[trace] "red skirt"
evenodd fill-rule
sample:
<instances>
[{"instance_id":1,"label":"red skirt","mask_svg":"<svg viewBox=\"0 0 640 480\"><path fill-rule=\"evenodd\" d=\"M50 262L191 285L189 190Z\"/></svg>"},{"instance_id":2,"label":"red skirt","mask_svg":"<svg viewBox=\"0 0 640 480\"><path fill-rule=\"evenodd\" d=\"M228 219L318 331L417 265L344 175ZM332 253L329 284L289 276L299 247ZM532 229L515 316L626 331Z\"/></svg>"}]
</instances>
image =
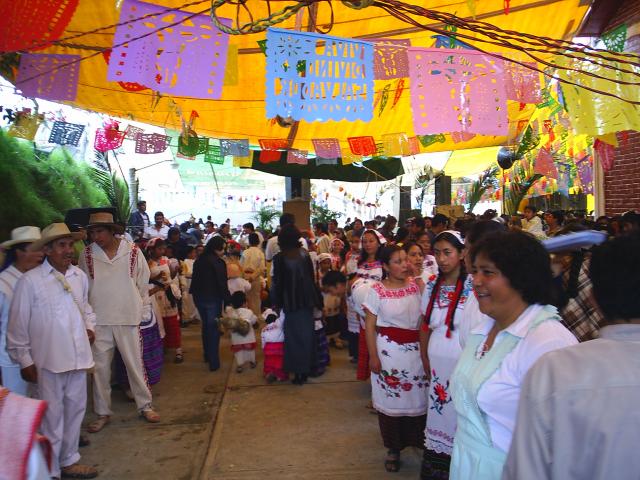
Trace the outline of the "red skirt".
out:
<instances>
[{"instance_id":1,"label":"red skirt","mask_svg":"<svg viewBox=\"0 0 640 480\"><path fill-rule=\"evenodd\" d=\"M166 348L181 348L181 331L179 319L178 315L171 316L163 317L163 321L165 332L165 336L163 340L164 346Z\"/></svg>"},{"instance_id":2,"label":"red skirt","mask_svg":"<svg viewBox=\"0 0 640 480\"><path fill-rule=\"evenodd\" d=\"M365 381L370 377L369 355L366 340L366 335L365 330L361 327L360 329L358 349L358 358L357 379Z\"/></svg>"},{"instance_id":3,"label":"red skirt","mask_svg":"<svg viewBox=\"0 0 640 480\"><path fill-rule=\"evenodd\" d=\"M266 342L263 349L264 353L264 361L263 372L264 376L271 374L275 375L280 381L285 379L289 376L283 371L284 355L284 342Z\"/></svg>"}]
</instances>

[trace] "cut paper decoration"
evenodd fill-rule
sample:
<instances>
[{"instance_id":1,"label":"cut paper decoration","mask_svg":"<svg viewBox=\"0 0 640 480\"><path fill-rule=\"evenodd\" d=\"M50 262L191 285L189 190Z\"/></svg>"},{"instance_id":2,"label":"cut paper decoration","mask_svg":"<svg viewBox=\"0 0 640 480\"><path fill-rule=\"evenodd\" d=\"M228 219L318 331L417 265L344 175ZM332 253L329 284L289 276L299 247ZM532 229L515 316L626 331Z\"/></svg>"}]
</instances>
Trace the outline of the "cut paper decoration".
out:
<instances>
[{"instance_id":1,"label":"cut paper decoration","mask_svg":"<svg viewBox=\"0 0 640 480\"><path fill-rule=\"evenodd\" d=\"M615 148L614 146L596 139L594 142L593 147L595 153L602 166L604 171L606 172L612 169L614 164L615 154Z\"/></svg>"},{"instance_id":2,"label":"cut paper decoration","mask_svg":"<svg viewBox=\"0 0 640 480\"><path fill-rule=\"evenodd\" d=\"M34 54L26 53L21 55L20 64L16 79L16 87L22 90L22 95L28 97L35 97L50 100L72 101L76 99L79 70L80 66L80 55L52 54Z\"/></svg>"},{"instance_id":3,"label":"cut paper decoration","mask_svg":"<svg viewBox=\"0 0 640 480\"><path fill-rule=\"evenodd\" d=\"M592 160L590 156L587 156L582 159L577 161L576 164L578 176L581 184L583 192L587 194L593 194L593 175Z\"/></svg>"},{"instance_id":4,"label":"cut paper decoration","mask_svg":"<svg viewBox=\"0 0 640 480\"><path fill-rule=\"evenodd\" d=\"M279 161L281 157L281 151L279 150L284 150L288 148L289 143L287 139L259 139L259 143L262 150L259 156L259 161L262 163L271 163Z\"/></svg>"},{"instance_id":5,"label":"cut paper decoration","mask_svg":"<svg viewBox=\"0 0 640 480\"><path fill-rule=\"evenodd\" d=\"M239 78L238 55L239 48L238 45L229 45L227 53L226 66L224 74L223 86L234 86L238 84Z\"/></svg>"},{"instance_id":6,"label":"cut paper decoration","mask_svg":"<svg viewBox=\"0 0 640 480\"><path fill-rule=\"evenodd\" d=\"M31 0L17 1L0 1L0 30L2 34L0 38L0 51L6 52L41 49L47 47L47 44L60 38L76 10L79 0Z\"/></svg>"},{"instance_id":7,"label":"cut paper decoration","mask_svg":"<svg viewBox=\"0 0 640 480\"><path fill-rule=\"evenodd\" d=\"M542 175L548 178L558 179L558 171L554 163L553 158L551 154L547 149L543 147L539 151L535 161L534 172Z\"/></svg>"},{"instance_id":8,"label":"cut paper decoration","mask_svg":"<svg viewBox=\"0 0 640 480\"><path fill-rule=\"evenodd\" d=\"M359 137L349 137L348 140L351 152L355 155L364 156L370 156L375 155L377 151L377 147L374 138L370 136L363 136Z\"/></svg>"},{"instance_id":9,"label":"cut paper decoration","mask_svg":"<svg viewBox=\"0 0 640 480\"><path fill-rule=\"evenodd\" d=\"M129 124L125 130L125 139L135 140L136 139L138 134L144 133L144 129L142 128L131 125L130 126Z\"/></svg>"},{"instance_id":10,"label":"cut paper decoration","mask_svg":"<svg viewBox=\"0 0 640 480\"><path fill-rule=\"evenodd\" d=\"M262 53L266 55L267 44L267 40L265 39L257 41L257 43Z\"/></svg>"},{"instance_id":11,"label":"cut paper decoration","mask_svg":"<svg viewBox=\"0 0 640 480\"><path fill-rule=\"evenodd\" d=\"M204 154L204 161L208 163L222 165L224 164L224 157L221 153L221 149L220 145L213 145L209 144Z\"/></svg>"},{"instance_id":12,"label":"cut paper decoration","mask_svg":"<svg viewBox=\"0 0 640 480\"><path fill-rule=\"evenodd\" d=\"M205 137L199 137L198 140L198 147L197 154L204 154L208 151L209 143L209 138Z\"/></svg>"},{"instance_id":13,"label":"cut paper decoration","mask_svg":"<svg viewBox=\"0 0 640 480\"><path fill-rule=\"evenodd\" d=\"M476 135L472 133L464 132L452 132L451 135L452 141L455 143L460 143L464 142L469 141L475 137Z\"/></svg>"},{"instance_id":14,"label":"cut paper decoration","mask_svg":"<svg viewBox=\"0 0 640 480\"><path fill-rule=\"evenodd\" d=\"M156 154L164 152L168 147L168 137L157 133L147 134L142 133L137 135L135 149L135 153L142 154Z\"/></svg>"},{"instance_id":15,"label":"cut paper decoration","mask_svg":"<svg viewBox=\"0 0 640 480\"><path fill-rule=\"evenodd\" d=\"M570 165L563 164L559 164L557 170L558 170L557 187L559 192L567 197L569 195L570 179L570 169L571 169Z\"/></svg>"},{"instance_id":16,"label":"cut paper decoration","mask_svg":"<svg viewBox=\"0 0 640 480\"><path fill-rule=\"evenodd\" d=\"M403 78L398 80L395 91L394 96L393 103L391 109L395 108L401 97L404 90L405 84L405 79Z\"/></svg>"},{"instance_id":17,"label":"cut paper decoration","mask_svg":"<svg viewBox=\"0 0 640 480\"><path fill-rule=\"evenodd\" d=\"M271 28L267 32L268 53L266 70L267 75L266 111L268 119L278 115L296 120L318 121L337 120L371 120L373 108L373 44L357 40ZM306 61L306 71L301 72L291 67L301 61Z\"/></svg>"},{"instance_id":18,"label":"cut paper decoration","mask_svg":"<svg viewBox=\"0 0 640 480\"><path fill-rule=\"evenodd\" d=\"M380 94L379 108L378 112L378 116L382 116L381 115L385 108L386 107L391 89L391 84L387 84L383 89Z\"/></svg>"},{"instance_id":19,"label":"cut paper decoration","mask_svg":"<svg viewBox=\"0 0 640 480\"><path fill-rule=\"evenodd\" d=\"M420 144L419 140L416 135L408 138L409 151L409 155L416 155L420 153Z\"/></svg>"},{"instance_id":20,"label":"cut paper decoration","mask_svg":"<svg viewBox=\"0 0 640 480\"><path fill-rule=\"evenodd\" d=\"M604 33L601 38L607 49L611 51L620 53L624 51L625 45L627 38L627 28L626 24L623 24L618 27L609 31Z\"/></svg>"},{"instance_id":21,"label":"cut paper decoration","mask_svg":"<svg viewBox=\"0 0 640 480\"><path fill-rule=\"evenodd\" d=\"M438 34L431 36L435 41L434 47L437 48L466 49L473 49L470 45L463 42L452 36Z\"/></svg>"},{"instance_id":22,"label":"cut paper decoration","mask_svg":"<svg viewBox=\"0 0 640 480\"><path fill-rule=\"evenodd\" d=\"M409 145L407 135L404 133L392 133L382 135L382 151L383 155L388 157L397 156L405 156L410 155Z\"/></svg>"},{"instance_id":23,"label":"cut paper decoration","mask_svg":"<svg viewBox=\"0 0 640 480\"><path fill-rule=\"evenodd\" d=\"M114 44L108 70L108 79L112 81L136 82L149 87L158 92L179 96L212 99L220 98L224 79L229 36L214 27L209 16L174 10L170 14L158 15L167 7L133 0L124 0L121 8L119 24L114 35ZM220 18L223 24L230 26L232 21ZM140 17L150 14L152 15L141 20Z\"/></svg>"},{"instance_id":24,"label":"cut paper decoration","mask_svg":"<svg viewBox=\"0 0 640 480\"><path fill-rule=\"evenodd\" d=\"M249 140L247 139L241 139L237 140L233 139L220 139L220 144L222 151L222 155L225 156L229 155L233 156L242 157L250 157Z\"/></svg>"},{"instance_id":25,"label":"cut paper decoration","mask_svg":"<svg viewBox=\"0 0 640 480\"><path fill-rule=\"evenodd\" d=\"M316 156L326 158L339 158L341 155L341 151L340 144L338 139L332 138L324 138L322 139L312 139L312 142Z\"/></svg>"},{"instance_id":26,"label":"cut paper decoration","mask_svg":"<svg viewBox=\"0 0 640 480\"><path fill-rule=\"evenodd\" d=\"M252 166L252 156L250 155L248 156L234 156L233 159L233 165L234 167L243 168L251 168Z\"/></svg>"},{"instance_id":27,"label":"cut paper decoration","mask_svg":"<svg viewBox=\"0 0 640 480\"><path fill-rule=\"evenodd\" d=\"M417 137L422 146L426 148L437 143L446 143L446 138L444 134L434 134L432 135L417 135Z\"/></svg>"},{"instance_id":28,"label":"cut paper decoration","mask_svg":"<svg viewBox=\"0 0 640 480\"><path fill-rule=\"evenodd\" d=\"M84 125L74 124L61 121L55 121L51 130L48 142L60 145L65 145L78 146L79 142L84 130Z\"/></svg>"},{"instance_id":29,"label":"cut paper decoration","mask_svg":"<svg viewBox=\"0 0 640 480\"><path fill-rule=\"evenodd\" d=\"M414 128L415 132L420 135L444 132L467 132L485 135L506 135L508 131L508 123L504 77L504 62L482 53L469 50L451 50L418 48L410 47L408 50L411 82L411 94Z\"/></svg>"},{"instance_id":30,"label":"cut paper decoration","mask_svg":"<svg viewBox=\"0 0 640 480\"><path fill-rule=\"evenodd\" d=\"M149 88L136 82L127 82L119 81L117 82L123 90L135 92L145 90ZM109 65L112 49L108 49L102 52L103 57L108 65Z\"/></svg>"},{"instance_id":31,"label":"cut paper decoration","mask_svg":"<svg viewBox=\"0 0 640 480\"><path fill-rule=\"evenodd\" d=\"M306 150L290 149L287 153L287 158L286 160L288 164L293 164L308 165L308 157L307 159L308 151Z\"/></svg>"},{"instance_id":32,"label":"cut paper decoration","mask_svg":"<svg viewBox=\"0 0 640 480\"><path fill-rule=\"evenodd\" d=\"M316 157L316 165L337 165L338 161L338 159L336 158L332 158Z\"/></svg>"},{"instance_id":33,"label":"cut paper decoration","mask_svg":"<svg viewBox=\"0 0 640 480\"><path fill-rule=\"evenodd\" d=\"M408 60L406 48L412 45L409 39L372 39L371 41L375 43L373 61L374 79L379 80L384 80L408 77L409 73Z\"/></svg>"},{"instance_id":34,"label":"cut paper decoration","mask_svg":"<svg viewBox=\"0 0 640 480\"><path fill-rule=\"evenodd\" d=\"M540 73L513 62L505 62L506 74L506 93L507 99L516 101L522 104L537 104L541 102L542 98L540 86ZM536 63L532 62L522 62L532 67L536 67Z\"/></svg>"},{"instance_id":35,"label":"cut paper decoration","mask_svg":"<svg viewBox=\"0 0 640 480\"><path fill-rule=\"evenodd\" d=\"M350 150L345 148L346 149L342 149L341 156L341 161L343 166L346 165L350 165L350 164L362 162L362 156L353 154Z\"/></svg>"},{"instance_id":36,"label":"cut paper decoration","mask_svg":"<svg viewBox=\"0 0 640 480\"><path fill-rule=\"evenodd\" d=\"M94 146L95 150L105 153L104 152L118 148L121 146L125 137L125 132L122 132L113 128L98 128L95 135Z\"/></svg>"},{"instance_id":37,"label":"cut paper decoration","mask_svg":"<svg viewBox=\"0 0 640 480\"><path fill-rule=\"evenodd\" d=\"M34 139L40 124L41 124L44 119L44 115L40 114L31 114L29 108L20 112L17 112L15 118L14 123L9 127L8 134L9 135L16 138L22 138L31 141Z\"/></svg>"}]
</instances>

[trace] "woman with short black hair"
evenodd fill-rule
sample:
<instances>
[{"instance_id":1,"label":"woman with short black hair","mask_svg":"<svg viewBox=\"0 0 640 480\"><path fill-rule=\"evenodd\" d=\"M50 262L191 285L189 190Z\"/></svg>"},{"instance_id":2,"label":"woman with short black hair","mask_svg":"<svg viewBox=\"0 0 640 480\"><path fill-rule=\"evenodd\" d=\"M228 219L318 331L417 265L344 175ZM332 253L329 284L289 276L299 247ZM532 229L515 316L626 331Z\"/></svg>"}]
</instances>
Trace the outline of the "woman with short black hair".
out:
<instances>
[{"instance_id":1,"label":"woman with short black hair","mask_svg":"<svg viewBox=\"0 0 640 480\"><path fill-rule=\"evenodd\" d=\"M552 298L552 279L549 255L541 244L531 236L521 232L506 232L491 235L481 240L471 248L473 285L480 309L485 316L482 322L473 328L452 376L450 390L457 415L457 427L452 454L450 476L451 480L487 480L500 478L514 430L520 390L524 376L537 359L545 353L577 343L572 334L561 324L557 309L549 304Z\"/></svg>"}]
</instances>

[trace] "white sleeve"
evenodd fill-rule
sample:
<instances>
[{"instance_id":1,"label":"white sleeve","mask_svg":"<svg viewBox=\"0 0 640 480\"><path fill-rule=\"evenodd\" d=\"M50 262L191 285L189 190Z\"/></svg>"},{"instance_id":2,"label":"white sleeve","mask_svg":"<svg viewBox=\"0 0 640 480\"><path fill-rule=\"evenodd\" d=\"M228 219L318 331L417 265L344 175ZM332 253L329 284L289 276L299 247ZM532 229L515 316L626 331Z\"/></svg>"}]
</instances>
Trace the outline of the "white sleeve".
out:
<instances>
[{"instance_id":1,"label":"white sleeve","mask_svg":"<svg viewBox=\"0 0 640 480\"><path fill-rule=\"evenodd\" d=\"M82 299L84 306L84 314L85 328L88 330L95 331L96 321L96 315L91 306L88 299L89 291L89 283L87 275L82 275L82 282L83 286Z\"/></svg>"},{"instance_id":2,"label":"white sleeve","mask_svg":"<svg viewBox=\"0 0 640 480\"><path fill-rule=\"evenodd\" d=\"M380 305L380 297L374 287L370 287L362 304L362 307L367 310L372 314L377 316L379 311Z\"/></svg>"},{"instance_id":3,"label":"white sleeve","mask_svg":"<svg viewBox=\"0 0 640 480\"><path fill-rule=\"evenodd\" d=\"M29 328L31 316L31 305L33 305L35 300L32 293L33 287L24 276L17 283L10 309L7 331L7 351L12 360L20 365L22 369L34 364L31 354L31 350Z\"/></svg>"}]
</instances>

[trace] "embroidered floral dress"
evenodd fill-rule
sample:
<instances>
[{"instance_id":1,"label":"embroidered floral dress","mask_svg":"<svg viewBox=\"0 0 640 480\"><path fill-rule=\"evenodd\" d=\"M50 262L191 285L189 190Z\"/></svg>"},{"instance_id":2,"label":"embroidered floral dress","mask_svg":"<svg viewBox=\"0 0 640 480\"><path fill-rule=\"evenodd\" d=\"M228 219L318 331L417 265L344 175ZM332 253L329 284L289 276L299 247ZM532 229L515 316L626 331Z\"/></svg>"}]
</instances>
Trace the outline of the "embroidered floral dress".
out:
<instances>
[{"instance_id":1,"label":"embroidered floral dress","mask_svg":"<svg viewBox=\"0 0 640 480\"><path fill-rule=\"evenodd\" d=\"M398 289L389 289L381 283L375 283L369 290L367 298L363 306L377 317L377 328L391 327L416 332L416 341L398 343L379 331L377 338L376 345L381 364L380 374L371 374L373 408L386 415L395 417L404 416L421 416L427 412L427 396L428 382L422 365L417 337L417 332L420 325L420 289L413 280L408 286Z\"/></svg>"},{"instance_id":2,"label":"embroidered floral dress","mask_svg":"<svg viewBox=\"0 0 640 480\"><path fill-rule=\"evenodd\" d=\"M437 453L451 455L456 427L456 414L450 393L450 378L463 349L460 344L459 333L461 325L465 320L464 310L469 296L473 294L470 274L464 283L460 298L453 319L454 328L450 332L450 337L447 337L448 328L445 322L449 306L454 296L455 286L441 286L438 296L435 300L430 320L425 318L424 321L429 323L431 331L428 348L428 354L431 370L431 381L428 394L428 401L429 405L425 433L425 447ZM426 285L422 298L422 312L426 311L437 277L433 274Z\"/></svg>"}]
</instances>

